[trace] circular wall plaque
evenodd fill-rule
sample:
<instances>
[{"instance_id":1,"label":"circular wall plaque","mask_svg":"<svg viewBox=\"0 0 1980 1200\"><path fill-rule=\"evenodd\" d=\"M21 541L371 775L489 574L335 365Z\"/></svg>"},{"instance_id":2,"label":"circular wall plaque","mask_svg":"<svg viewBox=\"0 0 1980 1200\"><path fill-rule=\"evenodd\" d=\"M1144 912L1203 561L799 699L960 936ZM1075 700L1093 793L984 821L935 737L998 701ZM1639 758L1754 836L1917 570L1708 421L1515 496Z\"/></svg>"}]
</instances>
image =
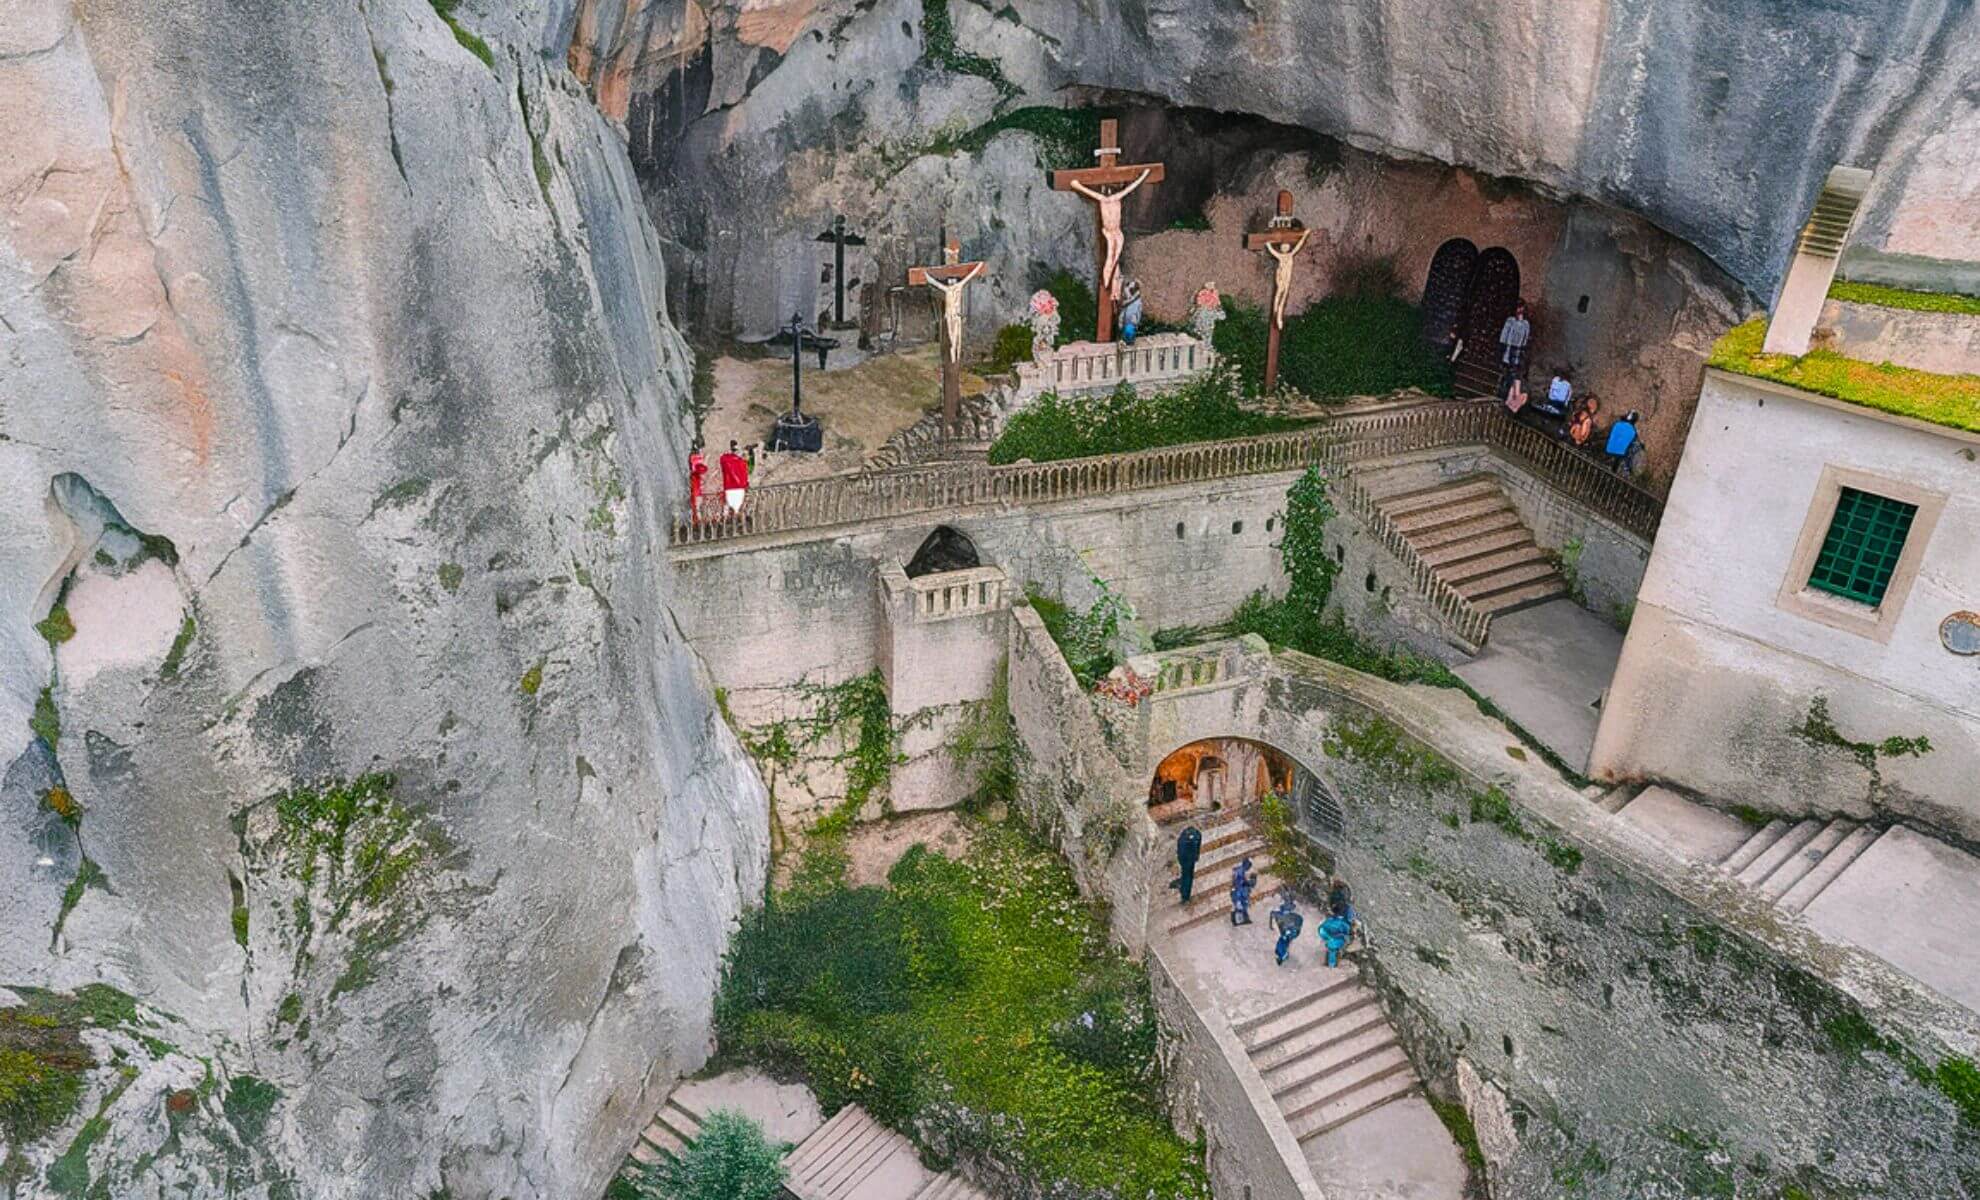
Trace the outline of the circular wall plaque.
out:
<instances>
[{"instance_id":1,"label":"circular wall plaque","mask_svg":"<svg viewBox=\"0 0 1980 1200\"><path fill-rule=\"evenodd\" d=\"M1980 613L1961 611L1950 615L1941 623L1940 632L1942 643L1951 653L1963 655L1980 655Z\"/></svg>"}]
</instances>

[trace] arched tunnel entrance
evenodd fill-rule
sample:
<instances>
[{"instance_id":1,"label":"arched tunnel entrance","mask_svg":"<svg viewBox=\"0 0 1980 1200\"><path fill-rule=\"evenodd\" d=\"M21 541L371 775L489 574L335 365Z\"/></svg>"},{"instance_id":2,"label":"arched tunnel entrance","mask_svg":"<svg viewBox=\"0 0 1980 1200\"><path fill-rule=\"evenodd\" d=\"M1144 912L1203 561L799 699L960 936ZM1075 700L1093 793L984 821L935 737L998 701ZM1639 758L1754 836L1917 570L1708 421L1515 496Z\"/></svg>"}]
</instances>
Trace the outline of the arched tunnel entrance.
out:
<instances>
[{"instance_id":1,"label":"arched tunnel entrance","mask_svg":"<svg viewBox=\"0 0 1980 1200\"><path fill-rule=\"evenodd\" d=\"M1345 833L1345 814L1337 798L1314 773L1290 755L1265 742L1241 737L1216 737L1194 740L1169 753L1156 767L1148 795L1149 814L1160 825L1178 824L1216 811L1251 808L1271 794L1291 801L1301 827L1323 842L1333 842Z\"/></svg>"}]
</instances>

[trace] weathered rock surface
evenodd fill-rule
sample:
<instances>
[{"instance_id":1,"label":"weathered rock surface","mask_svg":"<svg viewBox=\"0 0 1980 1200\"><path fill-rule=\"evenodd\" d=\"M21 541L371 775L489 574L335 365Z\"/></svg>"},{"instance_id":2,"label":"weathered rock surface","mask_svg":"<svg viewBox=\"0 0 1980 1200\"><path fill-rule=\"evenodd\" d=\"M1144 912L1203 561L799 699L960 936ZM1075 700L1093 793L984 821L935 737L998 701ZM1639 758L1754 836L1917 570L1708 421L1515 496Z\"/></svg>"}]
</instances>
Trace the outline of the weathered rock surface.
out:
<instances>
[{"instance_id":1,"label":"weathered rock surface","mask_svg":"<svg viewBox=\"0 0 1980 1200\"><path fill-rule=\"evenodd\" d=\"M1980 13L1956 0L1903 0L1899 4L1658 3L1642 0L1564 8L1362 0L1320 8L1199 0L1094 11L1062 0L922 4L909 0L795 0L767 4L583 0L571 58L610 116L625 123L667 235L681 242L719 317L736 304L739 329L763 333L750 296L771 286L762 269L802 242L797 230L839 211L878 215L899 164L1019 106L1062 104L1098 94L1267 118L1394 158L1438 160L1631 212L1697 246L1762 300L1769 297L1826 169L1841 161L1879 171L1853 253L1866 272L1949 279L1980 236L1980 183L1970 147L1980 143ZM1002 172L975 170L969 187L927 192L900 232L992 204L1004 222L1051 217L1084 229L1082 201L1014 192ZM884 151L833 186L820 182L818 164ZM674 213L728 213L712 230ZM744 194L746 207L715 208L702 200Z\"/></svg>"},{"instance_id":2,"label":"weathered rock surface","mask_svg":"<svg viewBox=\"0 0 1980 1200\"><path fill-rule=\"evenodd\" d=\"M705 1056L714 976L730 922L764 879L765 793L714 708L670 613L662 514L679 490L690 357L666 316L660 255L622 144L563 64L575 13L557 2L441 14L420 0L275 7L195 0L149 5L23 0L0 16L0 545L0 983L68 989L103 980L163 1014L137 1086L114 1089L107 1066L57 1133L19 1152L35 1197L64 1153L114 1196L595 1195L672 1077ZM153 1075L181 1088L193 1054L210 1061L218 1087L248 1071L280 1091L265 1121L195 1136L180 1125L217 1118L217 1099L164 1120Z\"/></svg>"}]
</instances>

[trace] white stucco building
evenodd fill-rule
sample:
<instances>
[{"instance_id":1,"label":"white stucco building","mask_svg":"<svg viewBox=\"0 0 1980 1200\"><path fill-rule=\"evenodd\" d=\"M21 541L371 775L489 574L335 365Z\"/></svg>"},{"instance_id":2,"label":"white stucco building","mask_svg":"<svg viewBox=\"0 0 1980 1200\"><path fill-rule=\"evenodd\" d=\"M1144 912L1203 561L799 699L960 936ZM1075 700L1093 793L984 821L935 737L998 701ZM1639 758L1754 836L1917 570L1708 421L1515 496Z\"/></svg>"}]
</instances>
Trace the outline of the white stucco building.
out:
<instances>
[{"instance_id":1,"label":"white stucco building","mask_svg":"<svg viewBox=\"0 0 1980 1200\"><path fill-rule=\"evenodd\" d=\"M1591 762L1591 774L1610 780L1655 779L1765 811L1918 818L1969 838L1980 838L1980 621L1980 461L1980 433L1879 412L1765 380L1713 370L1706 373L1697 413L1607 699Z\"/></svg>"}]
</instances>

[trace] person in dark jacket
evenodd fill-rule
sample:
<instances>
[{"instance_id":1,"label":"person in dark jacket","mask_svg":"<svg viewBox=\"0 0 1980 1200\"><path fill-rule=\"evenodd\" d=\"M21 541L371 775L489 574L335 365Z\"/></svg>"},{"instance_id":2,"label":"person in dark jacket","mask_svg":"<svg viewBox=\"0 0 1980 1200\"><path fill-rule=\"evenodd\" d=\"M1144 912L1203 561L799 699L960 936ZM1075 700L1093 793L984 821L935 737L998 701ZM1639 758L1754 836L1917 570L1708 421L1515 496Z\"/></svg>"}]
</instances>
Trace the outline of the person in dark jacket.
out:
<instances>
[{"instance_id":1,"label":"person in dark jacket","mask_svg":"<svg viewBox=\"0 0 1980 1200\"><path fill-rule=\"evenodd\" d=\"M1270 913L1269 922L1279 933L1275 948L1275 960L1278 965L1283 965L1290 947L1302 928L1303 918L1298 911L1293 893L1289 889L1282 893L1281 904Z\"/></svg>"},{"instance_id":2,"label":"person in dark jacket","mask_svg":"<svg viewBox=\"0 0 1980 1200\"><path fill-rule=\"evenodd\" d=\"M1202 833L1195 825L1188 825L1178 835L1176 854L1179 870L1179 877L1175 885L1180 891L1181 900L1186 904L1190 901L1193 889L1195 867L1201 852Z\"/></svg>"}]
</instances>

